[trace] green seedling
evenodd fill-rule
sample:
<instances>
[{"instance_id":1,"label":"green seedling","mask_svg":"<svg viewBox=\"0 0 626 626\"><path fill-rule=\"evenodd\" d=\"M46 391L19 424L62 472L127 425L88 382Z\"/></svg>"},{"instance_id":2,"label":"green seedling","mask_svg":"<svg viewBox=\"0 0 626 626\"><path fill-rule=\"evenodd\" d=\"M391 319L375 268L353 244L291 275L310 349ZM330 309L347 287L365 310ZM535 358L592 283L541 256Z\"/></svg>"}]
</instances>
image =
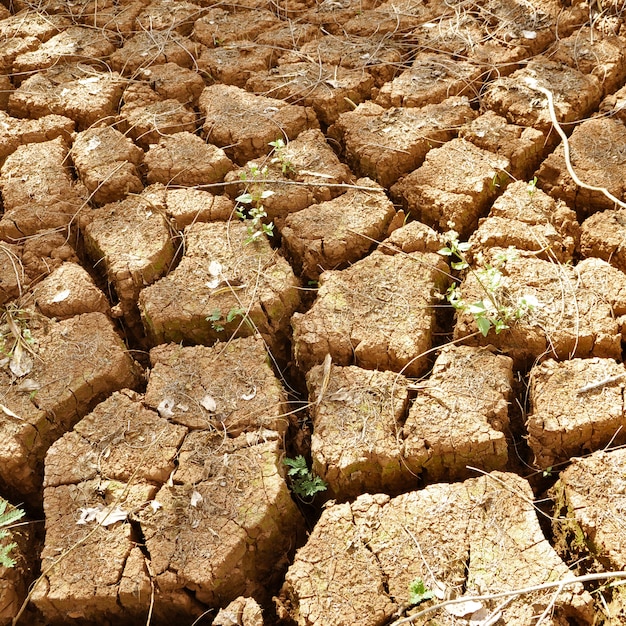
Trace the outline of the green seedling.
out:
<instances>
[{"instance_id":1,"label":"green seedling","mask_svg":"<svg viewBox=\"0 0 626 626\"><path fill-rule=\"evenodd\" d=\"M7 527L9 527L19 520L25 515L24 511L18 508L7 511L7 502L0 499L0 542L6 538L9 534ZM18 546L14 541L5 545L0 545L0 566L8 568L13 568L17 562L11 556L11 552Z\"/></svg>"},{"instance_id":2,"label":"green seedling","mask_svg":"<svg viewBox=\"0 0 626 626\"><path fill-rule=\"evenodd\" d=\"M308 468L306 460L303 455L299 455L294 459L286 457L283 462L289 468L287 472L290 479L292 491L301 498L313 498L317 493L327 490L327 485L323 479L315 474Z\"/></svg>"}]
</instances>

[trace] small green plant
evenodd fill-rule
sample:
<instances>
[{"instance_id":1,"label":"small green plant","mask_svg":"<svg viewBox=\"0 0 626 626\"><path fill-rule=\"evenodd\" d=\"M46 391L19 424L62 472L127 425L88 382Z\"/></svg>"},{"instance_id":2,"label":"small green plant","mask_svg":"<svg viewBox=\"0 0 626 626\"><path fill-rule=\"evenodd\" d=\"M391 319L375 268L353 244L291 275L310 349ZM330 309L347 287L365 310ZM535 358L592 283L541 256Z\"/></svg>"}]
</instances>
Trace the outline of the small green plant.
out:
<instances>
[{"instance_id":1,"label":"small green plant","mask_svg":"<svg viewBox=\"0 0 626 626\"><path fill-rule=\"evenodd\" d=\"M237 307L233 307L228 312L225 318L223 318L220 309L215 308L206 319L207 321L211 321L213 329L217 332L220 332L224 331L224 323L232 323L239 315L246 323L250 324L249 320L247 319L246 312L243 308Z\"/></svg>"},{"instance_id":2,"label":"small green plant","mask_svg":"<svg viewBox=\"0 0 626 626\"><path fill-rule=\"evenodd\" d=\"M274 148L273 153L275 156L271 159L271 163L276 164L280 164L281 168L282 174L288 177L296 173L296 169L285 151L286 145L283 139L281 138L269 143L269 145Z\"/></svg>"},{"instance_id":3,"label":"small green plant","mask_svg":"<svg viewBox=\"0 0 626 626\"><path fill-rule=\"evenodd\" d=\"M412 581L409 585L409 601L410 605L417 605L423 602L431 599L435 596L434 592L427 589L422 579L419 578Z\"/></svg>"},{"instance_id":4,"label":"small green plant","mask_svg":"<svg viewBox=\"0 0 626 626\"><path fill-rule=\"evenodd\" d=\"M274 194L274 192L264 188L263 181L267 174L267 167L261 168L254 165L250 167L250 177L244 172L241 176L242 180L253 184L251 186L252 191L247 191L240 195L236 199L237 204L235 212L238 218L246 221L248 236L244 241L244 245L251 243L263 235L273 236L274 223L263 223L263 219L268 217L262 202Z\"/></svg>"},{"instance_id":5,"label":"small green plant","mask_svg":"<svg viewBox=\"0 0 626 626\"><path fill-rule=\"evenodd\" d=\"M0 542L6 538L9 534L7 528L22 518L26 513L22 510L17 508L6 511L8 503L0 498ZM18 546L13 542L0 547L0 565L10 569L15 566L16 562L10 555L13 549Z\"/></svg>"},{"instance_id":6,"label":"small green plant","mask_svg":"<svg viewBox=\"0 0 626 626\"><path fill-rule=\"evenodd\" d=\"M290 478L292 491L297 495L303 498L312 498L319 492L326 491L327 485L321 477L314 475L312 471L308 468L306 460L303 455L299 455L294 459L286 457L283 462L289 468L287 473Z\"/></svg>"},{"instance_id":7,"label":"small green plant","mask_svg":"<svg viewBox=\"0 0 626 626\"><path fill-rule=\"evenodd\" d=\"M537 183L538 181L536 175L531 182L530 180L527 185L527 191L530 197L532 198L537 188Z\"/></svg>"}]
</instances>

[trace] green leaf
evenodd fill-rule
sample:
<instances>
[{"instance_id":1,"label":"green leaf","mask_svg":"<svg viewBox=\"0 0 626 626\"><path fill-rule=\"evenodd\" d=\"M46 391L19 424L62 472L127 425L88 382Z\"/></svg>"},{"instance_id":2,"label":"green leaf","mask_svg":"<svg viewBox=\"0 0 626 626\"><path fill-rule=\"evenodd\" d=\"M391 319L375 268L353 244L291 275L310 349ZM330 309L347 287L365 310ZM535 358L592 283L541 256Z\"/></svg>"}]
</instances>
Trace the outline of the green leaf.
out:
<instances>
[{"instance_id":1,"label":"green leaf","mask_svg":"<svg viewBox=\"0 0 626 626\"><path fill-rule=\"evenodd\" d=\"M422 579L418 578L411 582L409 586L409 603L412 605L417 605L421 603L434 597L434 593L427 589Z\"/></svg>"},{"instance_id":2,"label":"green leaf","mask_svg":"<svg viewBox=\"0 0 626 626\"><path fill-rule=\"evenodd\" d=\"M252 194L246 192L246 193L242 194L234 199L238 202L245 204L250 204L253 202L253 198Z\"/></svg>"},{"instance_id":3,"label":"green leaf","mask_svg":"<svg viewBox=\"0 0 626 626\"><path fill-rule=\"evenodd\" d=\"M218 309L214 309L211 313L206 319L208 321L219 321L221 318L221 311Z\"/></svg>"},{"instance_id":4,"label":"green leaf","mask_svg":"<svg viewBox=\"0 0 626 626\"><path fill-rule=\"evenodd\" d=\"M480 316L475 318L476 323L478 328L482 335L486 337L488 334L492 324L488 318Z\"/></svg>"},{"instance_id":5,"label":"green leaf","mask_svg":"<svg viewBox=\"0 0 626 626\"><path fill-rule=\"evenodd\" d=\"M288 476L296 476L302 474L306 474L309 472L306 460L303 455L299 455L294 459L287 457L284 459L283 463L290 468L288 471Z\"/></svg>"},{"instance_id":6,"label":"green leaf","mask_svg":"<svg viewBox=\"0 0 626 626\"><path fill-rule=\"evenodd\" d=\"M458 270L462 270L468 268L469 264L464 261L460 261L462 262L451 262L451 265L452 269Z\"/></svg>"},{"instance_id":7,"label":"green leaf","mask_svg":"<svg viewBox=\"0 0 626 626\"><path fill-rule=\"evenodd\" d=\"M233 321L237 316L242 316L246 313L243 309L239 308L234 308L230 310L229 311L226 317L226 322L229 323Z\"/></svg>"},{"instance_id":8,"label":"green leaf","mask_svg":"<svg viewBox=\"0 0 626 626\"><path fill-rule=\"evenodd\" d=\"M439 254L445 256L450 256L453 254L453 250L452 249L448 247L445 247L437 251Z\"/></svg>"}]
</instances>

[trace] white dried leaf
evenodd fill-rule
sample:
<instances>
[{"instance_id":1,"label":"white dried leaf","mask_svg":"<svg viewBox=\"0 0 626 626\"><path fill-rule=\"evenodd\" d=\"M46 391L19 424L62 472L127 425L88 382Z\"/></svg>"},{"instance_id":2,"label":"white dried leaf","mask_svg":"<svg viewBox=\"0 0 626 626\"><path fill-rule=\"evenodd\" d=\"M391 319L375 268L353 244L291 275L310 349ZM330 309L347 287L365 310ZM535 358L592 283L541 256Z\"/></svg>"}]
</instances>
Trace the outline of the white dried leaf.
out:
<instances>
[{"instance_id":1,"label":"white dried leaf","mask_svg":"<svg viewBox=\"0 0 626 626\"><path fill-rule=\"evenodd\" d=\"M217 407L216 402L213 397L209 395L205 395L200 401L200 405L208 411L211 412L215 412Z\"/></svg>"},{"instance_id":2,"label":"white dried leaf","mask_svg":"<svg viewBox=\"0 0 626 626\"><path fill-rule=\"evenodd\" d=\"M21 343L17 343L10 360L9 367L12 373L17 377L22 377L30 373L33 367L33 361L29 354L23 349Z\"/></svg>"},{"instance_id":3,"label":"white dried leaf","mask_svg":"<svg viewBox=\"0 0 626 626\"><path fill-rule=\"evenodd\" d=\"M210 275L215 277L220 275L222 273L223 267L219 262L215 261L211 261L209 264L208 270Z\"/></svg>"},{"instance_id":4,"label":"white dried leaf","mask_svg":"<svg viewBox=\"0 0 626 626\"><path fill-rule=\"evenodd\" d=\"M463 618L467 615L473 614L479 610L483 607L482 603L476 601L468 600L468 601L447 605L444 607L447 612L457 617Z\"/></svg>"},{"instance_id":5,"label":"white dried leaf","mask_svg":"<svg viewBox=\"0 0 626 626\"><path fill-rule=\"evenodd\" d=\"M166 398L161 401L157 407L157 411L162 418L169 419L174 416L173 410L172 410L175 406L175 401L170 398Z\"/></svg>"},{"instance_id":6,"label":"white dried leaf","mask_svg":"<svg viewBox=\"0 0 626 626\"><path fill-rule=\"evenodd\" d=\"M210 289L214 289L219 286L219 285L221 281L218 275L215 277L205 283L206 286Z\"/></svg>"},{"instance_id":7,"label":"white dried leaf","mask_svg":"<svg viewBox=\"0 0 626 626\"><path fill-rule=\"evenodd\" d=\"M242 394L241 397L242 400L248 401L252 399L256 396L257 390L256 386L253 386L253 388L251 392L246 394Z\"/></svg>"},{"instance_id":8,"label":"white dried leaf","mask_svg":"<svg viewBox=\"0 0 626 626\"><path fill-rule=\"evenodd\" d=\"M525 39L533 40L537 38L537 32L535 31L524 30L523 29L522 34Z\"/></svg>"},{"instance_id":9,"label":"white dried leaf","mask_svg":"<svg viewBox=\"0 0 626 626\"><path fill-rule=\"evenodd\" d=\"M52 298L52 302L55 303L61 302L65 300L70 296L71 292L68 288L64 290L59 292Z\"/></svg>"},{"instance_id":10,"label":"white dried leaf","mask_svg":"<svg viewBox=\"0 0 626 626\"><path fill-rule=\"evenodd\" d=\"M0 404L0 410L7 415L7 416L16 418L21 420L23 419L3 404Z\"/></svg>"},{"instance_id":11,"label":"white dried leaf","mask_svg":"<svg viewBox=\"0 0 626 626\"><path fill-rule=\"evenodd\" d=\"M195 489L192 493L190 503L192 507L197 507L199 503L203 501L203 496L196 490Z\"/></svg>"},{"instance_id":12,"label":"white dried leaf","mask_svg":"<svg viewBox=\"0 0 626 626\"><path fill-rule=\"evenodd\" d=\"M128 513L118 506L111 509L100 504L95 507L80 508L81 515L76 524L80 525L84 525L95 520L99 525L106 527L120 521L126 520L128 516Z\"/></svg>"},{"instance_id":13,"label":"white dried leaf","mask_svg":"<svg viewBox=\"0 0 626 626\"><path fill-rule=\"evenodd\" d=\"M101 144L101 139L97 136L93 136L87 143L85 147L85 152L90 152L98 148Z\"/></svg>"},{"instance_id":14,"label":"white dried leaf","mask_svg":"<svg viewBox=\"0 0 626 626\"><path fill-rule=\"evenodd\" d=\"M20 392L30 392L37 391L41 388L41 384L31 378L27 378L22 381L17 385L16 389Z\"/></svg>"},{"instance_id":15,"label":"white dried leaf","mask_svg":"<svg viewBox=\"0 0 626 626\"><path fill-rule=\"evenodd\" d=\"M150 507L152 508L153 512L157 512L158 510L162 508L162 504L156 500L152 500L150 503Z\"/></svg>"}]
</instances>

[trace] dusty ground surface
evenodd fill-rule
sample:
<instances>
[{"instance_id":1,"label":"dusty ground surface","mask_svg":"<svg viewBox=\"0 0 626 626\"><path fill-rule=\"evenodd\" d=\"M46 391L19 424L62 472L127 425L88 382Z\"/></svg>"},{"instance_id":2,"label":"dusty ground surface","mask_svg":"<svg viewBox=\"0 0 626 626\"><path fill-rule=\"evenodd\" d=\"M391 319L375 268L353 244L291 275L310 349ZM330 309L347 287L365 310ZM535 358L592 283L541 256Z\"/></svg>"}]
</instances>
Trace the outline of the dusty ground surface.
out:
<instances>
[{"instance_id":1,"label":"dusty ground surface","mask_svg":"<svg viewBox=\"0 0 626 626\"><path fill-rule=\"evenodd\" d=\"M216 2L204 0L0 0L0 624L48 625L387 626L412 623L458 626L610 625L626 623L626 595L610 572L626 574L626 427L624 347L626 316L626 6L622 0L323 0ZM25 510L23 521L11 519L16 505Z\"/></svg>"}]
</instances>

